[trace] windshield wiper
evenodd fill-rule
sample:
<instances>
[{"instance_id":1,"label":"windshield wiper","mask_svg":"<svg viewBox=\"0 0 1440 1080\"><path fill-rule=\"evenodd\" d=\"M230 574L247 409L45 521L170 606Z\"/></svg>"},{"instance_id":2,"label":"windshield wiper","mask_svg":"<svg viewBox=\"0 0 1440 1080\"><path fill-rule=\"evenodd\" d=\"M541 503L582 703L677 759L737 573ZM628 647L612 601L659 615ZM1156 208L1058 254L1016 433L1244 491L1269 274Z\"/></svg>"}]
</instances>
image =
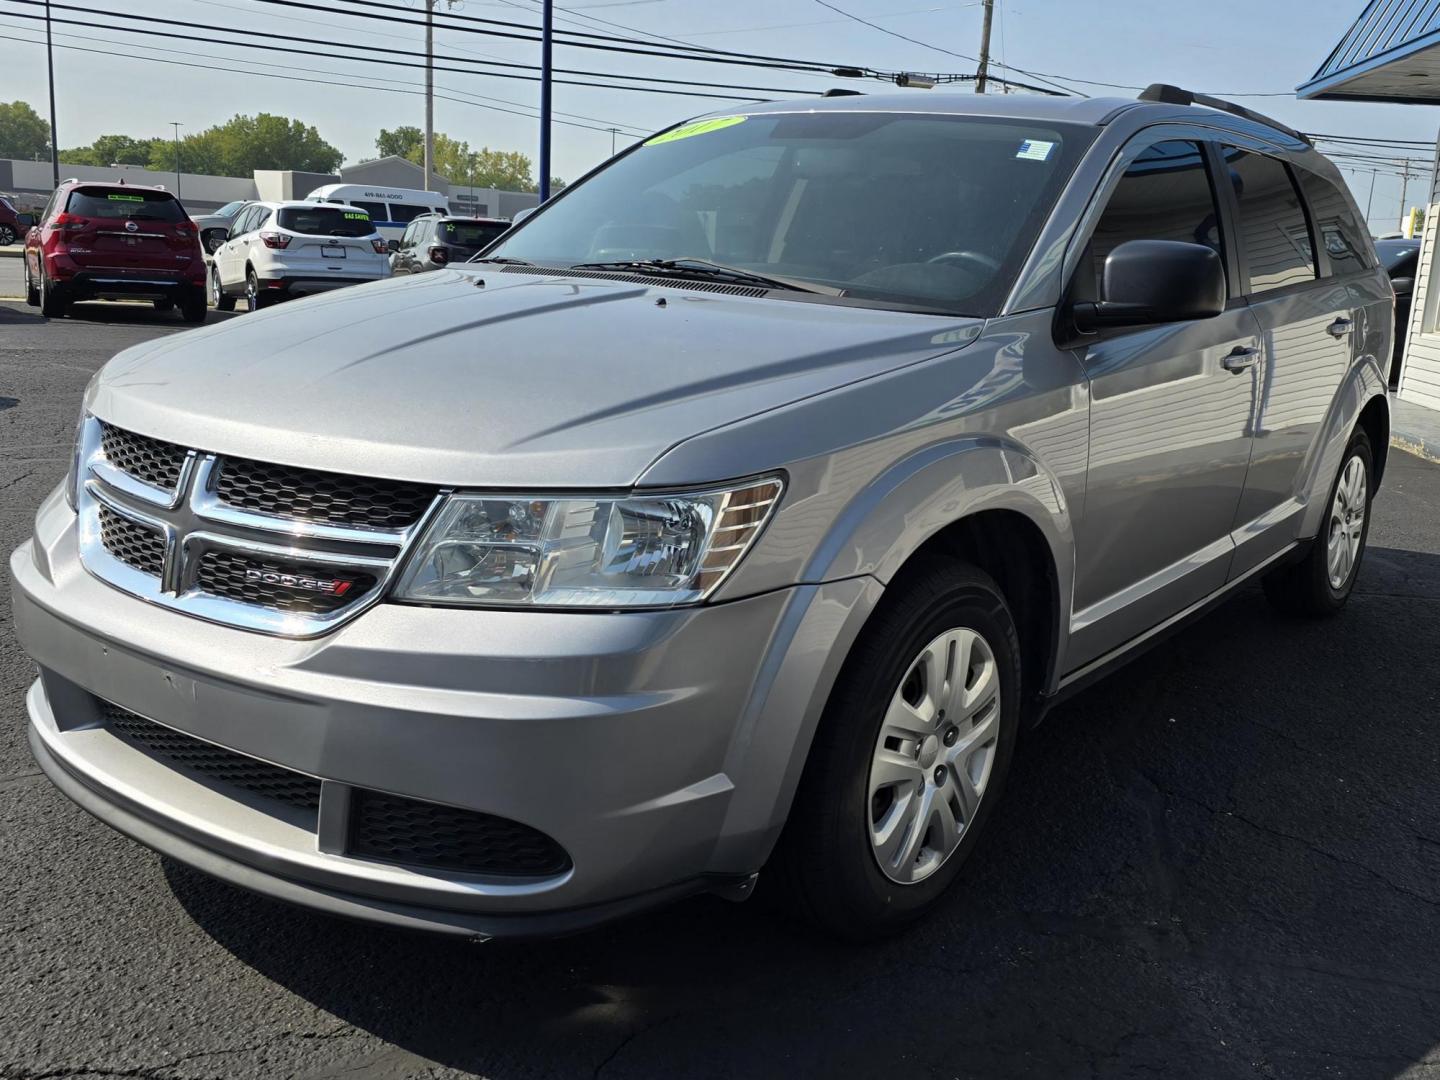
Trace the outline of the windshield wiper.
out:
<instances>
[{"instance_id":1,"label":"windshield wiper","mask_svg":"<svg viewBox=\"0 0 1440 1080\"><path fill-rule=\"evenodd\" d=\"M786 278L767 275L725 265L702 257L682 257L675 259L623 260L574 264L569 269L612 270L623 270L641 274L693 278L697 277L799 292L838 296L844 295L844 290Z\"/></svg>"},{"instance_id":2,"label":"windshield wiper","mask_svg":"<svg viewBox=\"0 0 1440 1080\"><path fill-rule=\"evenodd\" d=\"M491 263L513 265L530 266L534 264L525 260L502 256L484 258L472 257L466 262Z\"/></svg>"}]
</instances>

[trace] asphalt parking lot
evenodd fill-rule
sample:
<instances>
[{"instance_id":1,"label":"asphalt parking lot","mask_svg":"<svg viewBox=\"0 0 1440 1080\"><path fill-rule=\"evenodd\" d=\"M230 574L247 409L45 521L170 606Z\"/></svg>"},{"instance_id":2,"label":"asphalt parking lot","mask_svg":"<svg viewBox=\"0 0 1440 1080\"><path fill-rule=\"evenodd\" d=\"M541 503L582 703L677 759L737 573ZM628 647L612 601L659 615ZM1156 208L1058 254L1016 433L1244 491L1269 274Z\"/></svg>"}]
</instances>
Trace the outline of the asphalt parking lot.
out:
<instances>
[{"instance_id":1,"label":"asphalt parking lot","mask_svg":"<svg viewBox=\"0 0 1440 1080\"><path fill-rule=\"evenodd\" d=\"M1343 617L1320 624L1284 621L1252 590L1058 711L1021 748L1006 800L950 903L934 921L884 946L838 947L774 916L760 899L741 906L707 898L572 939L522 945L463 945L322 918L235 890L161 858L90 820L40 777L25 745L22 696L34 673L13 639L6 593L0 619L0 1076L21 1080L66 1077L679 1077L1440 1077L1440 685L1440 467L1393 452L1357 594ZM139 305L77 307L78 317L50 324L15 303L0 305L0 545L7 553L28 534L30 512L63 472L81 391L93 370L122 346L184 327Z\"/></svg>"}]
</instances>

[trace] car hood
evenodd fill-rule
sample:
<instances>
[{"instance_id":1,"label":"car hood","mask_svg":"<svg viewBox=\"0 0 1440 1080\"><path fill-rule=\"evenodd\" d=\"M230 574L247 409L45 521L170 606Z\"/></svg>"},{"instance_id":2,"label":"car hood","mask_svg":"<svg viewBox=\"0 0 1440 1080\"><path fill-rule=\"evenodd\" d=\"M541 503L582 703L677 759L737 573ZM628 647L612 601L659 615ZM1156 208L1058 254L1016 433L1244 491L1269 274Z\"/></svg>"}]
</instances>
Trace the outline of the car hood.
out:
<instances>
[{"instance_id":1,"label":"car hood","mask_svg":"<svg viewBox=\"0 0 1440 1080\"><path fill-rule=\"evenodd\" d=\"M195 448L318 469L456 486L624 487L636 483L653 460L690 436L830 389L963 347L979 335L980 321L607 280L525 275L487 266L443 271L346 289L143 344L118 354L94 379L86 396L89 411L118 426Z\"/></svg>"}]
</instances>

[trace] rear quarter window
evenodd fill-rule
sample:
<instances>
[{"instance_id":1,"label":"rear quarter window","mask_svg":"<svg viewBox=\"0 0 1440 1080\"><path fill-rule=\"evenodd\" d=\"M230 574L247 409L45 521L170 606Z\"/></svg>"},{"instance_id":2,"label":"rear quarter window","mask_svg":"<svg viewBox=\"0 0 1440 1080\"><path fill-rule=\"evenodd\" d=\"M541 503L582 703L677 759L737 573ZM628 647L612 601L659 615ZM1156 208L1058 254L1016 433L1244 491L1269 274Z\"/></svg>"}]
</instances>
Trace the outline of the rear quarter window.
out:
<instances>
[{"instance_id":1,"label":"rear quarter window","mask_svg":"<svg viewBox=\"0 0 1440 1080\"><path fill-rule=\"evenodd\" d=\"M298 207L284 208L279 211L277 224L284 229L304 235L351 237L369 236L376 230L370 216L362 210L337 206L316 205L312 207Z\"/></svg>"},{"instance_id":2,"label":"rear quarter window","mask_svg":"<svg viewBox=\"0 0 1440 1080\"><path fill-rule=\"evenodd\" d=\"M170 193L151 190L116 191L78 188L70 193L65 208L66 212L83 217L105 219L128 219L170 222L182 222L188 218L178 201Z\"/></svg>"},{"instance_id":3,"label":"rear quarter window","mask_svg":"<svg viewBox=\"0 0 1440 1080\"><path fill-rule=\"evenodd\" d=\"M1375 264L1369 239L1348 199L1328 179L1302 169L1296 170L1309 203L1321 244L1327 253L1332 274L1340 275L1373 268Z\"/></svg>"}]
</instances>

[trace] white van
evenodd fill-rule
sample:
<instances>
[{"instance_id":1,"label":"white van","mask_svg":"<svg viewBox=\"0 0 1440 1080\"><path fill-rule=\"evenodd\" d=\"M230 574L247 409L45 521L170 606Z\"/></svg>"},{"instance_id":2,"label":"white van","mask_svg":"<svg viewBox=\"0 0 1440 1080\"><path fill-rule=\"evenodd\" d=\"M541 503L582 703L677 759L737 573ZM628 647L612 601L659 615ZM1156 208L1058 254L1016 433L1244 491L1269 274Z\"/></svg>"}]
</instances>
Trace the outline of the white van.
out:
<instances>
[{"instance_id":1,"label":"white van","mask_svg":"<svg viewBox=\"0 0 1440 1080\"><path fill-rule=\"evenodd\" d=\"M446 198L439 193L414 189L342 183L326 185L312 190L306 197L306 201L345 204L366 211L385 239L400 239L409 222L422 215L436 213L444 215L450 212Z\"/></svg>"}]
</instances>

